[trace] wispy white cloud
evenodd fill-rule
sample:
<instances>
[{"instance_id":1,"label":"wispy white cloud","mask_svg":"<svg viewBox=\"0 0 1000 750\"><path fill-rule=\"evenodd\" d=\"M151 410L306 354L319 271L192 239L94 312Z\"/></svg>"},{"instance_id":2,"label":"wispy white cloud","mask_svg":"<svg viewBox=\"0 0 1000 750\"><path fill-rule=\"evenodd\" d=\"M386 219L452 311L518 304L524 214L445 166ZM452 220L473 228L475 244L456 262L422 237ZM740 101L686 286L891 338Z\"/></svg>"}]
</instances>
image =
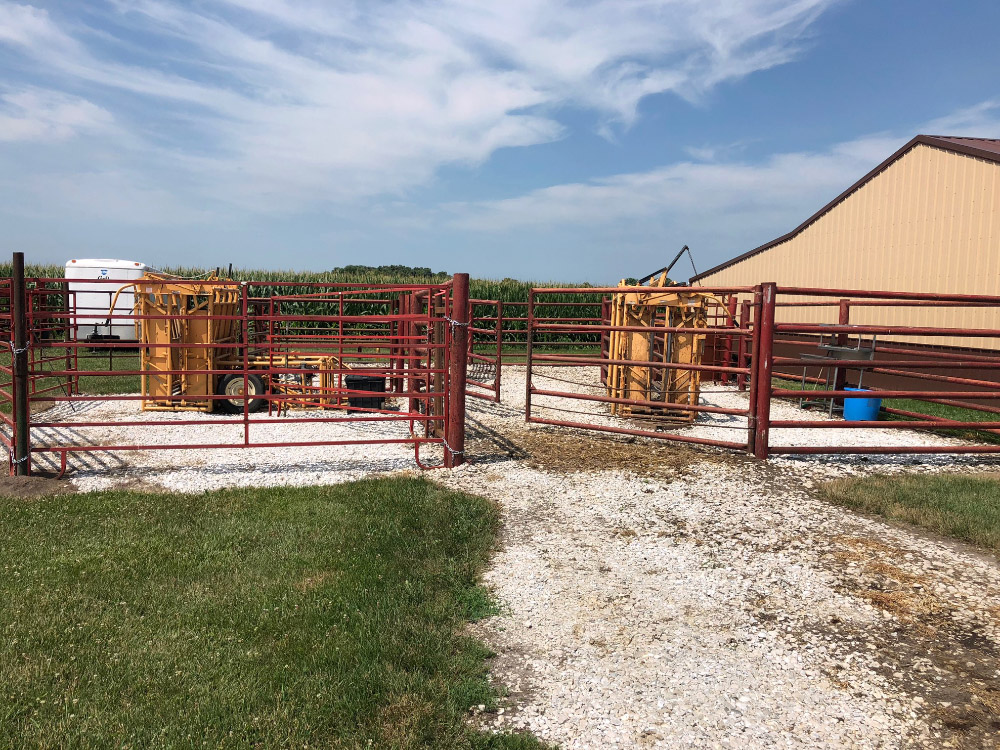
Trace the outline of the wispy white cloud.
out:
<instances>
[{"instance_id":1,"label":"wispy white cloud","mask_svg":"<svg viewBox=\"0 0 1000 750\"><path fill-rule=\"evenodd\" d=\"M447 206L451 224L467 231L494 233L533 228L618 226L624 223L646 222L642 226L651 231L653 225L670 228L678 233L696 232L716 248L732 242L732 226L739 226L748 237L741 245L748 250L754 240L770 239L754 234L762 226L771 233L790 230L913 137L913 133L872 135L836 144L818 151L773 154L759 161L726 158L726 148L700 147L687 150L697 161L686 161L648 170L569 184L554 185L502 200L455 203ZM917 126L916 132L1000 137L1000 101L989 100Z\"/></svg>"},{"instance_id":2,"label":"wispy white cloud","mask_svg":"<svg viewBox=\"0 0 1000 750\"><path fill-rule=\"evenodd\" d=\"M427 183L445 164L481 164L499 149L539 144L563 137L568 126L562 115L569 108L592 112L595 128L610 132L631 125L643 97L668 92L694 100L721 83L788 61L795 55L812 21L834 0L537 0L362 3L276 0L211 0L195 5L169 0L111 0L89 6L86 20L105 19L99 34L78 18L25 5L0 2L0 42L21 52L32 72L87 90L87 99L129 130L146 169L188 172L198 192L178 197L197 203L208 198L263 212L300 210L301 206L403 192Z\"/></svg>"},{"instance_id":3,"label":"wispy white cloud","mask_svg":"<svg viewBox=\"0 0 1000 750\"><path fill-rule=\"evenodd\" d=\"M1000 138L1000 99L990 99L928 122L922 129L926 134L994 138Z\"/></svg>"},{"instance_id":4,"label":"wispy white cloud","mask_svg":"<svg viewBox=\"0 0 1000 750\"><path fill-rule=\"evenodd\" d=\"M63 141L81 133L91 133L107 131L113 126L113 118L110 112L84 99L59 92L32 88L0 93L0 141Z\"/></svg>"},{"instance_id":5,"label":"wispy white cloud","mask_svg":"<svg viewBox=\"0 0 1000 750\"><path fill-rule=\"evenodd\" d=\"M539 189L520 196L501 200L451 204L454 224L464 229L494 232L521 226L599 225L652 217L704 222L715 217L730 220L747 215L800 210L803 205L818 206L821 196L832 197L900 145L900 139L876 136L840 144L828 151L776 154L759 163L734 161L722 162L682 162L652 170Z\"/></svg>"}]
</instances>

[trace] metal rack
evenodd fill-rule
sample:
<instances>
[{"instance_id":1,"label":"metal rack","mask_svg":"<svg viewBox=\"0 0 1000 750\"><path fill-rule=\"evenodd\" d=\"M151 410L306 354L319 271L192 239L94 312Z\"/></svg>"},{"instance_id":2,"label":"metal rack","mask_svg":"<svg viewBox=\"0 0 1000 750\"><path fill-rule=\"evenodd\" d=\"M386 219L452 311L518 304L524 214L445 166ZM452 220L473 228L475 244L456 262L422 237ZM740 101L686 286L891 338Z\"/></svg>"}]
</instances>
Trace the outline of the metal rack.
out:
<instances>
[{"instance_id":1,"label":"metal rack","mask_svg":"<svg viewBox=\"0 0 1000 750\"><path fill-rule=\"evenodd\" d=\"M819 372L818 377L824 377L823 391L838 390L841 383L841 371L858 370L857 388L861 388L864 374L867 368L855 366L844 368L839 366L838 361L864 360L873 361L877 337L873 335L867 343L860 334L855 345L851 346L848 334L821 334L818 349L822 352L817 354L803 353L800 358L816 361ZM829 416L833 417L834 411L842 411L842 404L837 404L835 398L823 399L809 399L804 397L799 399L799 406L803 408L822 406L827 409ZM813 365L803 366L801 386L804 391L807 386L807 372Z\"/></svg>"}]
</instances>

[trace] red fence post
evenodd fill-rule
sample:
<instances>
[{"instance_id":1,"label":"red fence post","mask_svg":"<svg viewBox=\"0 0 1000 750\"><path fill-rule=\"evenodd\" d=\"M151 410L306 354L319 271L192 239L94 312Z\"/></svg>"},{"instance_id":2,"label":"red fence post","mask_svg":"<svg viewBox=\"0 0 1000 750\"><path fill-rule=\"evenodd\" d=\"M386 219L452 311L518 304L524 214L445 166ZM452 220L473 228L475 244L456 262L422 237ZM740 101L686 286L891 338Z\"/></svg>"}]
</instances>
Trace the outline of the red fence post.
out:
<instances>
[{"instance_id":1,"label":"red fence post","mask_svg":"<svg viewBox=\"0 0 1000 750\"><path fill-rule=\"evenodd\" d=\"M12 457L14 473L19 476L30 475L30 413L28 389L28 333L27 329L24 266L24 254L16 251L13 255L13 267L11 289L11 308L13 335L12 360L15 432L14 452Z\"/></svg>"},{"instance_id":2,"label":"red fence post","mask_svg":"<svg viewBox=\"0 0 1000 750\"><path fill-rule=\"evenodd\" d=\"M776 285L773 281L762 284L762 304L761 309L759 347L755 369L757 384L755 436L754 441L754 455L760 459L767 459L769 452L769 435L773 361L773 348L775 317Z\"/></svg>"},{"instance_id":3,"label":"red fence post","mask_svg":"<svg viewBox=\"0 0 1000 750\"><path fill-rule=\"evenodd\" d=\"M461 465L464 461L465 435L466 389L470 316L469 291L469 276L466 272L454 274L452 311L453 319L450 324L452 331L451 342L448 397L448 416L446 434L445 465L450 468Z\"/></svg>"},{"instance_id":4,"label":"red fence post","mask_svg":"<svg viewBox=\"0 0 1000 750\"><path fill-rule=\"evenodd\" d=\"M750 348L748 355L750 372L750 377L748 399L748 439L747 449L749 453L754 453L756 417L756 408L760 379L757 372L757 364L759 360L760 336L760 325L762 314L762 302L763 294L760 284L754 290L754 297L752 303L752 324Z\"/></svg>"}]
</instances>

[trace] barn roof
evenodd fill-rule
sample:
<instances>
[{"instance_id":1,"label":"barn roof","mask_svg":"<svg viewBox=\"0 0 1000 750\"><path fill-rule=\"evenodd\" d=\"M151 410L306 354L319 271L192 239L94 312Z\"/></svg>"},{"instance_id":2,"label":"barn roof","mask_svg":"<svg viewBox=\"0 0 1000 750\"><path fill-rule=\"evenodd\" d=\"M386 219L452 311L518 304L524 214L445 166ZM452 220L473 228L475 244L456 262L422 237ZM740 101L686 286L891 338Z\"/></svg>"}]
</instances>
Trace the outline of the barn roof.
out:
<instances>
[{"instance_id":1,"label":"barn roof","mask_svg":"<svg viewBox=\"0 0 1000 750\"><path fill-rule=\"evenodd\" d=\"M922 144L965 155L1000 163L1000 139L996 139L927 135L917 135L876 167L793 230L767 243L692 277L691 282L699 280L765 251L789 240L811 225L854 192L885 170L897 160L917 145Z\"/></svg>"}]
</instances>

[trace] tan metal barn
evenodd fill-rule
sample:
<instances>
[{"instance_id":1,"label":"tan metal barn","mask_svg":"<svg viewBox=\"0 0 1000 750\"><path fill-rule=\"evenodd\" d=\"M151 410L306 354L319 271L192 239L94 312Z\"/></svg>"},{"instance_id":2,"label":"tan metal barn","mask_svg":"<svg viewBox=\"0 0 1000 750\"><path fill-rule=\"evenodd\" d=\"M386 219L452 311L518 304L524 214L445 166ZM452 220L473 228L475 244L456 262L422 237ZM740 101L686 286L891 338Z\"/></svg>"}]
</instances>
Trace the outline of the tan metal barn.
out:
<instances>
[{"instance_id":1,"label":"tan metal barn","mask_svg":"<svg viewBox=\"0 0 1000 750\"><path fill-rule=\"evenodd\" d=\"M779 286L1000 295L1000 140L976 138L918 135L827 205L789 233L692 278L692 282L704 286L752 285L774 280ZM851 323L982 328L1000 328L1000 317L996 310L901 307L852 311ZM787 309L782 317L789 322L829 322L818 309ZM934 339L937 345L996 348L995 339Z\"/></svg>"}]
</instances>

